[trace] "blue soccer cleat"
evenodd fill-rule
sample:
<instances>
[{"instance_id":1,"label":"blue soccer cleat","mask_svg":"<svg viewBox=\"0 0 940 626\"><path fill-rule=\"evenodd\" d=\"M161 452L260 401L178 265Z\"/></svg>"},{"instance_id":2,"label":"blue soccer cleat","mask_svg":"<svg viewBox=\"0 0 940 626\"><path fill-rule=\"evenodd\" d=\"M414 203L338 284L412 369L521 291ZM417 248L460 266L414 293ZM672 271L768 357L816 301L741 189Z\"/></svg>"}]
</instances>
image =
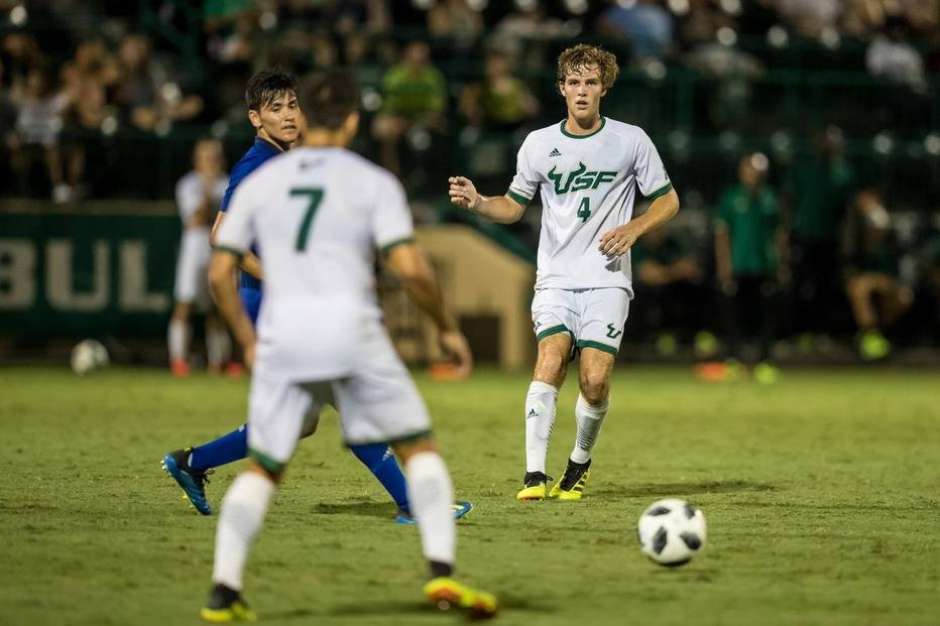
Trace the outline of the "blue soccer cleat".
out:
<instances>
[{"instance_id":1,"label":"blue soccer cleat","mask_svg":"<svg viewBox=\"0 0 940 626\"><path fill-rule=\"evenodd\" d=\"M162 467L177 483L183 490L186 497L197 511L203 515L212 515L212 510L205 496L205 485L208 481L208 472L191 470L185 460L189 453L189 449L173 451L165 455L162 460Z\"/></svg>"},{"instance_id":2,"label":"blue soccer cleat","mask_svg":"<svg viewBox=\"0 0 940 626\"><path fill-rule=\"evenodd\" d=\"M474 509L474 505L468 501L457 501L452 505L452 509L455 519L461 519ZM395 523L405 525L413 525L416 523L414 517L405 511L400 509L395 519Z\"/></svg>"}]
</instances>

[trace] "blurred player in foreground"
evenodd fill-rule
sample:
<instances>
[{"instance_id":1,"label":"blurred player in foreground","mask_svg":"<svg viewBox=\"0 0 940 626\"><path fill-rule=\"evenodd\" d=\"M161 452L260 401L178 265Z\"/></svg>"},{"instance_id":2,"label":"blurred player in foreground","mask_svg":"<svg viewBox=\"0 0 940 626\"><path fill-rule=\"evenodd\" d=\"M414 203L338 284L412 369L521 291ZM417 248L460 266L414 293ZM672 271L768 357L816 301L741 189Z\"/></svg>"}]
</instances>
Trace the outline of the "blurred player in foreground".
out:
<instances>
[{"instance_id":1,"label":"blurred player in foreground","mask_svg":"<svg viewBox=\"0 0 940 626\"><path fill-rule=\"evenodd\" d=\"M257 133L254 144L235 166L212 232L218 232L235 191L246 178L270 159L287 151L299 136L300 114L297 103L295 78L282 72L265 70L251 77L246 90L248 116ZM206 475L214 468L246 457L248 436L246 425L205 444L168 453L163 458L164 469L176 480L196 509L205 516L211 514L211 508L205 495ZM393 499L398 509L396 520L400 523L413 523L403 474L388 446L380 444L351 446L351 451L375 476ZM252 246L240 260L239 296L252 324L257 321L262 299L262 270L256 247ZM454 505L454 516L461 517L472 509L471 503L460 502ZM313 434L311 430L303 432L304 437Z\"/></svg>"},{"instance_id":2,"label":"blurred player in foreground","mask_svg":"<svg viewBox=\"0 0 940 626\"><path fill-rule=\"evenodd\" d=\"M222 146L217 140L203 139L195 144L193 156L193 169L180 180L176 187L176 200L183 226L175 280L175 304L168 330L168 347L171 371L177 377L189 376L190 368L188 360L192 327L190 319L195 306L206 310L206 345L209 371L218 374L230 356L231 342L226 330L211 310L206 279L210 254L209 227L227 185L227 178L224 171Z\"/></svg>"},{"instance_id":3,"label":"blurred player in foreground","mask_svg":"<svg viewBox=\"0 0 940 626\"><path fill-rule=\"evenodd\" d=\"M303 431L316 422L321 404L335 403L340 412L343 437L348 445L390 444L405 467L410 500L431 574L423 592L433 603L459 606L484 617L496 613L496 598L452 580L456 542L450 477L432 436L427 409L384 329L376 295L373 267L377 248L410 297L435 321L443 351L453 358L462 375L470 372L473 357L454 317L445 308L432 269L413 240L412 222L403 189L393 175L345 149L358 131L358 90L348 74L333 71L301 90L301 105L307 125L303 146L263 167L236 191L228 217L219 229L210 270L210 282L219 307L244 350L246 364L253 368L249 405L249 466L236 478L223 500L217 531L212 592L201 616L209 622L255 619L241 596L242 576L250 545L261 529L266 510ZM264 254L266 300L260 312L257 342L254 326L236 293L233 277L241 258L255 241Z\"/></svg>"},{"instance_id":4,"label":"blurred player in foreground","mask_svg":"<svg viewBox=\"0 0 940 626\"><path fill-rule=\"evenodd\" d=\"M615 80L619 70L615 56L594 46L580 44L562 52L558 61L558 88L567 105L567 119L529 134L518 152L517 172L505 196L481 196L468 178L450 178L450 201L501 224L519 221L536 192L540 192L543 210L532 315L539 348L534 374L526 399L526 472L518 500L541 500L547 496L580 501L589 474L591 452L608 409L610 376L619 348L632 294L630 249L640 236L675 216L680 203L653 144L643 129L600 116L600 101ZM564 381L569 358L575 348L580 351L579 376L580 394L576 404L577 437L562 479L547 493L546 454L555 417L558 389ZM639 217L631 218L637 190L651 201L649 209Z\"/></svg>"}]
</instances>

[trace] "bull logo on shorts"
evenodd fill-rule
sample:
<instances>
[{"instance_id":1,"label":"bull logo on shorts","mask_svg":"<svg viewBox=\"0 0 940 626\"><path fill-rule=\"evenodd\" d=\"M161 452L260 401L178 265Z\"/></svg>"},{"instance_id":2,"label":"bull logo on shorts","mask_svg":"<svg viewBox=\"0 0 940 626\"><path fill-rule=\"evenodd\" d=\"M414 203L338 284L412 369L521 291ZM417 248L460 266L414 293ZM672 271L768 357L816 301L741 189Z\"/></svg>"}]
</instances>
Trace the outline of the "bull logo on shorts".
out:
<instances>
[{"instance_id":1,"label":"bull logo on shorts","mask_svg":"<svg viewBox=\"0 0 940 626\"><path fill-rule=\"evenodd\" d=\"M622 334L622 330L617 330L613 324L607 324L608 331L606 335L608 338L615 339Z\"/></svg>"}]
</instances>

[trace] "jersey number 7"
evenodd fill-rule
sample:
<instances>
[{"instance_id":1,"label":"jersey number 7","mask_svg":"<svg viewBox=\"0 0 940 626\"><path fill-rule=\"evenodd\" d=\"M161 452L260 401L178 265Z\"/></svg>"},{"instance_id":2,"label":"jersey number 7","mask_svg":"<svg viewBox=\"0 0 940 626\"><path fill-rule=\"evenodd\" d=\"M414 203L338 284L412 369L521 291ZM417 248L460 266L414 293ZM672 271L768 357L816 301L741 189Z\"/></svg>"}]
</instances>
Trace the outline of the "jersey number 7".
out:
<instances>
[{"instance_id":1,"label":"jersey number 7","mask_svg":"<svg viewBox=\"0 0 940 626\"><path fill-rule=\"evenodd\" d=\"M299 196L308 198L308 206L301 222L297 237L295 244L295 251L302 252L305 250L312 224L313 219L316 212L324 197L324 193L322 189L318 188L292 188L289 193L290 197L295 197Z\"/></svg>"}]
</instances>

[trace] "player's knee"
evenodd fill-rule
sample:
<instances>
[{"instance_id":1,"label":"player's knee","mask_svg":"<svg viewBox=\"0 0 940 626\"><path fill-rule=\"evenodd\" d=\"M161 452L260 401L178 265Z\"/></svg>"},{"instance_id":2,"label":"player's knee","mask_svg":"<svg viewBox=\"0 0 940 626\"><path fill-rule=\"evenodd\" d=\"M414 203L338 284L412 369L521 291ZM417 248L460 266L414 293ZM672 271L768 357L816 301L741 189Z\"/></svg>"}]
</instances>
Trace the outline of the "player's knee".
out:
<instances>
[{"instance_id":1,"label":"player's knee","mask_svg":"<svg viewBox=\"0 0 940 626\"><path fill-rule=\"evenodd\" d=\"M588 403L594 405L599 405L606 401L609 390L609 380L605 372L587 370L582 372L579 380L581 394Z\"/></svg>"}]
</instances>

